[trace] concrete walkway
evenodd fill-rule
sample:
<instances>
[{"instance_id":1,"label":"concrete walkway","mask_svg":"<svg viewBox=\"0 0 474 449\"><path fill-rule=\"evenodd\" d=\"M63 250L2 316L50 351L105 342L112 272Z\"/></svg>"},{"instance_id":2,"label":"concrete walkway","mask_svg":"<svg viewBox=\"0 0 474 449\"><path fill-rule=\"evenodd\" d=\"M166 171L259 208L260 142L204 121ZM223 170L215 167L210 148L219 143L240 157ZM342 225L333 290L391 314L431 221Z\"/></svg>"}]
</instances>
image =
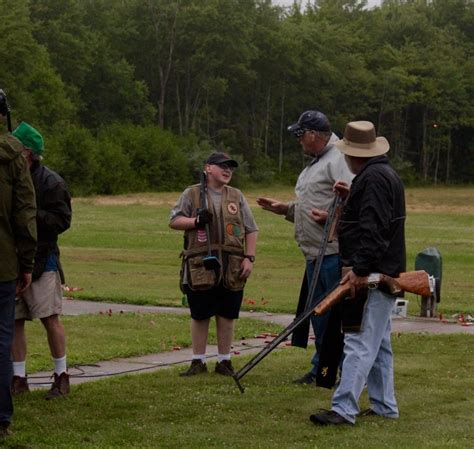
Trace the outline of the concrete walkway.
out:
<instances>
[{"instance_id":1,"label":"concrete walkway","mask_svg":"<svg viewBox=\"0 0 474 449\"><path fill-rule=\"evenodd\" d=\"M188 363L193 355L190 347L178 351L166 352L131 358L99 362L93 365L82 365L78 367L70 367L71 384L78 384L99 379L113 375L128 373L153 372L173 365ZM63 314L72 316L77 315L102 313L111 311L116 312L164 313L189 314L188 308L145 306L76 300L69 300L63 299ZM393 333L403 333L412 332L447 334L455 333L474 334L474 326L463 326L459 324L443 322L438 319L422 318L405 318L395 317L392 324ZM234 356L256 353L272 340L271 335L266 338L250 339L234 342L233 348ZM249 317L286 326L293 320L294 316L287 314L275 314L263 312L250 312L242 311L241 317ZM34 389L49 388L51 372L41 372L29 375L30 388ZM210 345L207 350L208 358L208 369L213 370L214 364L209 362L215 362L217 355L217 346ZM289 344L283 342L280 347L285 348Z\"/></svg>"}]
</instances>

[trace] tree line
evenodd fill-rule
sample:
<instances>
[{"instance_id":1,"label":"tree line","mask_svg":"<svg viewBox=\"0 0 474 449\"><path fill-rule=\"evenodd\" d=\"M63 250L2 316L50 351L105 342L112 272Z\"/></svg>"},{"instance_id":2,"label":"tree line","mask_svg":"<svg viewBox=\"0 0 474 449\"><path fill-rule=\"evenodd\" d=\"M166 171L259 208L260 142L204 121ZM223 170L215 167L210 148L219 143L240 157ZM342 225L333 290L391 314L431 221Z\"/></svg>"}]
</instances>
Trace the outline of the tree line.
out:
<instances>
[{"instance_id":1,"label":"tree line","mask_svg":"<svg viewBox=\"0 0 474 449\"><path fill-rule=\"evenodd\" d=\"M236 180L240 185L250 182L293 182L304 162L300 149L286 128L303 110L315 108L325 112L339 136L348 120L370 119L391 143L390 157L407 182L446 183L469 183L474 175L474 117L473 106L474 74L474 8L471 0L385 0L380 7L368 9L364 0L339 0L295 1L292 7L275 6L271 0L0 0L0 86L8 92L14 121L28 121L43 132L46 142L45 161L63 175L76 194L182 189L211 150L228 151L243 164Z\"/></svg>"}]
</instances>

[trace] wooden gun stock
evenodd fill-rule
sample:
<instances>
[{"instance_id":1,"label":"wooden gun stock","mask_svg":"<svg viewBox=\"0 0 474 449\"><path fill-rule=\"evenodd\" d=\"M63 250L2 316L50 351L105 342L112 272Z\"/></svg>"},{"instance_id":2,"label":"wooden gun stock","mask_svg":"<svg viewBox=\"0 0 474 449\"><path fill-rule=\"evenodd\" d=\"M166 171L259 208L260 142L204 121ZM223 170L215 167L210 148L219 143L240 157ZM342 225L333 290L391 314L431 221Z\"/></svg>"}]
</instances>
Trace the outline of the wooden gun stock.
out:
<instances>
[{"instance_id":1,"label":"wooden gun stock","mask_svg":"<svg viewBox=\"0 0 474 449\"><path fill-rule=\"evenodd\" d=\"M391 293L395 295L403 292L407 292L423 296L432 296L434 289L434 279L428 275L428 273L422 270L409 272L401 273L399 277L395 278L382 274L377 273L369 275L368 284L369 289L376 288L378 284L383 284L389 287ZM317 315L322 315L333 306L350 295L350 286L346 283L337 287L333 290L315 307L314 312Z\"/></svg>"}]
</instances>

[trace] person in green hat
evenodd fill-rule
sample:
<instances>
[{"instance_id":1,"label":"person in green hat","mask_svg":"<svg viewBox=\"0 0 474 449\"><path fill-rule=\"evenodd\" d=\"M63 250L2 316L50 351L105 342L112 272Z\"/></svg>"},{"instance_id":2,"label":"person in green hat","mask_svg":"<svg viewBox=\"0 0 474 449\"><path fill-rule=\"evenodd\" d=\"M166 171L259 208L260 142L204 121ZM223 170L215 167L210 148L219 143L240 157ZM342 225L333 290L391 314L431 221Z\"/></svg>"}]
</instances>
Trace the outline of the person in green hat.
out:
<instances>
[{"instance_id":1,"label":"person in green hat","mask_svg":"<svg viewBox=\"0 0 474 449\"><path fill-rule=\"evenodd\" d=\"M41 163L44 146L43 138L39 131L23 121L12 133L23 145L23 152L30 170L36 194L37 210L38 245L34 264L32 284L17 301L15 312L15 335L12 348L13 368L12 394L17 395L29 391L26 373L26 360L27 348L25 330L25 320L40 319L46 330L50 350L54 363L54 382L45 399L51 399L69 394L69 376L67 372L65 331L59 317L62 310L62 285L64 277L61 267L57 241L59 235L70 227L72 214L71 205L71 198L64 180L56 173Z\"/></svg>"},{"instance_id":2,"label":"person in green hat","mask_svg":"<svg viewBox=\"0 0 474 449\"><path fill-rule=\"evenodd\" d=\"M12 379L11 349L13 338L15 321L14 316L16 294L21 294L30 286L36 245L36 213L35 192L25 159L21 157L23 148L20 142L10 134L0 134L0 253L1 257L0 272L0 442L11 433L10 424L13 413L13 405L10 387ZM0 119L2 123L6 114L3 93L0 89Z\"/></svg>"}]
</instances>

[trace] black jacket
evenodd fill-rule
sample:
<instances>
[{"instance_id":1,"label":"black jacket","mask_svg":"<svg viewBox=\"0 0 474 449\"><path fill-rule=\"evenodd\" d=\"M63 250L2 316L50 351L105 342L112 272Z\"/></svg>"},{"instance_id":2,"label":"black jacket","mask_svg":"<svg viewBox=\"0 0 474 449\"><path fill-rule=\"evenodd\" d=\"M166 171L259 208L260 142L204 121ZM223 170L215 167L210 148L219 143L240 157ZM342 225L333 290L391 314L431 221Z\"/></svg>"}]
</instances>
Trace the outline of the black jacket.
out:
<instances>
[{"instance_id":1,"label":"black jacket","mask_svg":"<svg viewBox=\"0 0 474 449\"><path fill-rule=\"evenodd\" d=\"M406 265L405 239L404 234L405 214L405 203L403 183L397 174L389 164L387 156L378 156L370 159L352 182L351 191L339 225L338 236L342 261L344 266L352 266L355 274L359 276L364 276L374 272L386 274L393 277L405 271Z\"/></svg>"},{"instance_id":2,"label":"black jacket","mask_svg":"<svg viewBox=\"0 0 474 449\"><path fill-rule=\"evenodd\" d=\"M57 256L58 264L61 272L59 257L59 249L57 244L58 236L70 227L72 215L71 202L71 198L64 181L58 174L48 168L36 162L31 166L31 174L36 194L37 210L37 230L38 236L37 251L35 257L35 265L33 271L33 279L39 278L44 270L48 255L52 253Z\"/></svg>"}]
</instances>

